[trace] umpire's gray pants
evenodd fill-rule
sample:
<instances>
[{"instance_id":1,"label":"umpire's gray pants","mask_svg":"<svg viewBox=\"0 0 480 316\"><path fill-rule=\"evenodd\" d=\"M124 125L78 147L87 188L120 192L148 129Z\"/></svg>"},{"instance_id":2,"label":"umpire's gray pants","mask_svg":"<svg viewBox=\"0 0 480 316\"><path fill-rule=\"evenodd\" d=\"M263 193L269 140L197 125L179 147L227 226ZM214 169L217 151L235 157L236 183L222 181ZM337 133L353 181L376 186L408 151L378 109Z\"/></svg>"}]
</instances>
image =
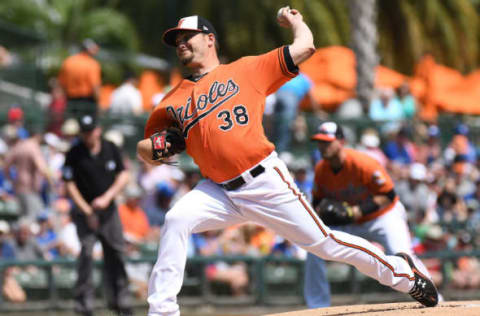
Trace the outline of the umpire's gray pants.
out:
<instances>
[{"instance_id":1,"label":"umpire's gray pants","mask_svg":"<svg viewBox=\"0 0 480 316\"><path fill-rule=\"evenodd\" d=\"M121 309L129 307L128 282L123 255L124 247L123 230L116 206L111 209L99 212L100 227L97 232L92 231L86 223L85 216L77 211L72 216L77 227L77 231L81 244L81 252L77 262L77 268L78 278L74 289L74 293L76 304L76 311L83 313L92 311L94 307L94 294L95 290L92 278L94 266L94 262L92 254L94 245L98 237L102 245L104 265L103 266L103 283L108 307L115 310Z\"/></svg>"}]
</instances>

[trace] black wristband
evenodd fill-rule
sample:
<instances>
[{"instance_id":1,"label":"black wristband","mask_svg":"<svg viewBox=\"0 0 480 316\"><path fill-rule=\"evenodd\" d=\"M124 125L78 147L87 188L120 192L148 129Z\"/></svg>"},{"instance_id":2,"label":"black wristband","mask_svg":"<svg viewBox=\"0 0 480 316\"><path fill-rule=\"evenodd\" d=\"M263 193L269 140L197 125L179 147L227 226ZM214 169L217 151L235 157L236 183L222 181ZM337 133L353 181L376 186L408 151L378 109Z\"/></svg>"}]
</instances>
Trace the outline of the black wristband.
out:
<instances>
[{"instance_id":1,"label":"black wristband","mask_svg":"<svg viewBox=\"0 0 480 316\"><path fill-rule=\"evenodd\" d=\"M372 199L368 199L360 205L359 206L361 212L364 216L375 212L379 209L379 205L375 203Z\"/></svg>"}]
</instances>

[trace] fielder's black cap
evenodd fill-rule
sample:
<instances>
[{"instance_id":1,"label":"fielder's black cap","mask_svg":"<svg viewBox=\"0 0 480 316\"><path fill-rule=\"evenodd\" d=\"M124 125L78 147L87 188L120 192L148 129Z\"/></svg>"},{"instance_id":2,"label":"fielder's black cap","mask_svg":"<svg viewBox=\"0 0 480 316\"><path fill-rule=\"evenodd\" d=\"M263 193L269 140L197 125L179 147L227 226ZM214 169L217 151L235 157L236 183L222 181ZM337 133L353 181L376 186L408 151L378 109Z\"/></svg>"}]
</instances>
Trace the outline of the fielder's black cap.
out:
<instances>
[{"instance_id":1,"label":"fielder's black cap","mask_svg":"<svg viewBox=\"0 0 480 316\"><path fill-rule=\"evenodd\" d=\"M88 132L94 130L97 125L97 120L95 116L91 115L84 115L80 117L79 121L80 131L83 132Z\"/></svg>"},{"instance_id":2,"label":"fielder's black cap","mask_svg":"<svg viewBox=\"0 0 480 316\"><path fill-rule=\"evenodd\" d=\"M185 31L196 31L201 32L207 34L213 33L217 39L217 34L212 24L206 19L200 16L196 15L194 16L184 17L179 20L177 26L173 28L171 28L164 32L163 36L163 40L167 45L171 46L176 47L175 41L177 36L178 32Z\"/></svg>"},{"instance_id":3,"label":"fielder's black cap","mask_svg":"<svg viewBox=\"0 0 480 316\"><path fill-rule=\"evenodd\" d=\"M333 141L337 139L339 140L343 140L344 139L344 135L343 130L341 126L334 122L323 122L318 128L317 133L312 136L311 138L312 140L323 141L329 141L329 142Z\"/></svg>"}]
</instances>

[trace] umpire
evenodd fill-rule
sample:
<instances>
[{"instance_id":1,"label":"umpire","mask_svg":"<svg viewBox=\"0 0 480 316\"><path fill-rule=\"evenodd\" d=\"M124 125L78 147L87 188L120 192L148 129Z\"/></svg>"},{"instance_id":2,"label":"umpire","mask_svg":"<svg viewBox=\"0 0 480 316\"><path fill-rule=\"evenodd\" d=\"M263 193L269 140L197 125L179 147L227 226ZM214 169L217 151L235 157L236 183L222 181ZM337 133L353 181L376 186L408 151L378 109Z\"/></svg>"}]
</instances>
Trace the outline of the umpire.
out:
<instances>
[{"instance_id":1,"label":"umpire","mask_svg":"<svg viewBox=\"0 0 480 316\"><path fill-rule=\"evenodd\" d=\"M103 270L104 284L108 307L121 315L130 315L131 311L128 305L128 282L123 258L124 242L121 223L114 200L115 196L122 190L129 180L129 175L124 166L119 149L112 143L101 138L102 130L96 123L96 117L89 115L85 115L80 118L79 123L81 132L79 142L72 147L67 154L63 174L67 190L75 205L72 214L72 218L77 228L77 232L82 245L77 267L78 277L74 290L75 302L75 311L86 316L93 315L94 299L94 286L92 280L92 275L94 264L92 253L93 247L98 237L102 245L104 262Z\"/></svg>"}]
</instances>

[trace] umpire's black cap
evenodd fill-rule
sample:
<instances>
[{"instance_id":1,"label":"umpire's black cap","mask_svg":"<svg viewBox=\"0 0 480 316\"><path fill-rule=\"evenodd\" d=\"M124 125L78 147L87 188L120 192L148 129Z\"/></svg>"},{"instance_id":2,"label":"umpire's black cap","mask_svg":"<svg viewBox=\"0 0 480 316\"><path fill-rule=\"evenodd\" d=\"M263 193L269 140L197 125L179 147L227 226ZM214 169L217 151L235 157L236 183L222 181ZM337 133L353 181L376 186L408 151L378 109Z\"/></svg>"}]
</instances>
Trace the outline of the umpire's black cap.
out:
<instances>
[{"instance_id":1,"label":"umpire's black cap","mask_svg":"<svg viewBox=\"0 0 480 316\"><path fill-rule=\"evenodd\" d=\"M79 121L80 131L83 132L88 132L94 130L97 125L97 118L93 115L91 115L87 114L80 117Z\"/></svg>"},{"instance_id":2,"label":"umpire's black cap","mask_svg":"<svg viewBox=\"0 0 480 316\"><path fill-rule=\"evenodd\" d=\"M177 47L175 42L178 32L183 31L196 31L201 32L207 34L213 33L217 39L217 34L212 24L206 19L200 16L196 15L194 16L184 17L179 20L177 26L173 28L171 28L164 32L163 36L163 40L167 45Z\"/></svg>"}]
</instances>

